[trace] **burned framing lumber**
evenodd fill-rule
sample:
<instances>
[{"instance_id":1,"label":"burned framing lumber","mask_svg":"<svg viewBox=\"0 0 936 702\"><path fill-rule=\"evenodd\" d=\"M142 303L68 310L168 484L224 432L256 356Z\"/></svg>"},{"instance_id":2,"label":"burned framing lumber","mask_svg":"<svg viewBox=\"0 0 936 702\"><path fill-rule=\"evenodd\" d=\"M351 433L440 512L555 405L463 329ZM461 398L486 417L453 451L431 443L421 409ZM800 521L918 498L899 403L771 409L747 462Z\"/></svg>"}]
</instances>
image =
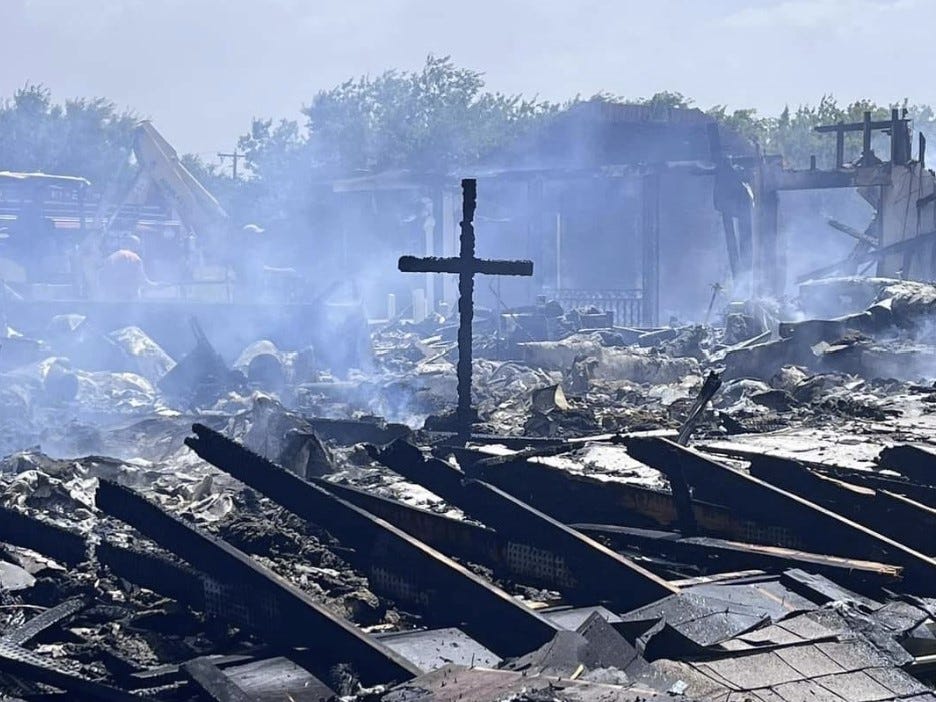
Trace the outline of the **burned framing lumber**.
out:
<instances>
[{"instance_id":1,"label":"burned framing lumber","mask_svg":"<svg viewBox=\"0 0 936 702\"><path fill-rule=\"evenodd\" d=\"M49 609L44 611L5 635L0 639L3 643L21 646L53 627L70 618L86 607L88 603L86 597L81 596L68 599Z\"/></svg>"},{"instance_id":2,"label":"burned framing lumber","mask_svg":"<svg viewBox=\"0 0 936 702\"><path fill-rule=\"evenodd\" d=\"M882 449L876 463L881 467L899 472L902 475L915 482L931 486L936 485L936 453L932 450L908 444L899 444Z\"/></svg>"},{"instance_id":3,"label":"burned framing lumber","mask_svg":"<svg viewBox=\"0 0 936 702\"><path fill-rule=\"evenodd\" d=\"M305 646L317 657L325 668L340 663L349 663L367 685L409 679L418 675L419 670L403 658L313 601L309 596L230 545L204 533L166 512L140 495L113 482L101 479L96 496L98 508L136 528L139 532L176 554L198 569L245 594L255 627L271 642L289 646Z\"/></svg>"},{"instance_id":4,"label":"burned framing lumber","mask_svg":"<svg viewBox=\"0 0 936 702\"><path fill-rule=\"evenodd\" d=\"M749 470L752 475L786 491L796 494L909 547L929 555L936 553L936 544L933 537L936 532L936 510L901 496L856 485L834 478L820 475L794 460L780 457L763 455L752 459Z\"/></svg>"},{"instance_id":5,"label":"burned framing lumber","mask_svg":"<svg viewBox=\"0 0 936 702\"><path fill-rule=\"evenodd\" d=\"M0 541L36 551L68 565L76 565L88 559L88 545L81 535L45 521L40 520L12 508L0 507Z\"/></svg>"},{"instance_id":6,"label":"burned framing lumber","mask_svg":"<svg viewBox=\"0 0 936 702\"><path fill-rule=\"evenodd\" d=\"M195 684L212 700L219 702L251 702L254 698L249 695L242 689L208 658L200 657L185 663L182 667L189 679Z\"/></svg>"},{"instance_id":7,"label":"burned framing lumber","mask_svg":"<svg viewBox=\"0 0 936 702\"><path fill-rule=\"evenodd\" d=\"M702 572L711 573L738 570L758 569L766 572L779 573L791 568L798 568L821 574L839 581L859 583L878 588L900 579L901 568L886 564L806 552L782 547L757 545L706 537L684 537L677 533L648 530L610 525L590 524L572 525L592 537L604 539L616 550L635 551L651 556L663 558L681 564L691 564L701 567Z\"/></svg>"},{"instance_id":8,"label":"burned framing lumber","mask_svg":"<svg viewBox=\"0 0 936 702\"><path fill-rule=\"evenodd\" d=\"M0 671L28 680L48 685L63 690L67 695L66 699L91 700L100 700L104 702L155 702L153 698L134 694L86 678L61 668L56 662L33 652L10 643L0 642Z\"/></svg>"},{"instance_id":9,"label":"burned framing lumber","mask_svg":"<svg viewBox=\"0 0 936 702\"><path fill-rule=\"evenodd\" d=\"M929 592L936 573L936 561L928 557L808 500L774 486L756 477L728 467L713 460L692 449L682 447L666 439L648 438L633 438L627 441L628 452L634 458L651 467L680 465L687 480L692 485L704 485L708 494L717 494L721 503L734 510L756 519L758 515L772 522L781 521L794 530L810 550L858 558L869 558L903 567L904 584L913 592Z\"/></svg>"},{"instance_id":10,"label":"burned framing lumber","mask_svg":"<svg viewBox=\"0 0 936 702\"><path fill-rule=\"evenodd\" d=\"M464 474L441 460L425 459L417 447L398 440L382 450L373 449L373 455L385 465L409 480L418 483L492 528L505 538L537 546L547 554L561 554L577 584L575 588L624 611L641 606L675 593L676 589L662 579L590 538L533 508L498 488L478 480L467 480Z\"/></svg>"},{"instance_id":11,"label":"burned framing lumber","mask_svg":"<svg viewBox=\"0 0 936 702\"><path fill-rule=\"evenodd\" d=\"M301 518L321 527L354 552L343 556L368 575L374 588L382 588L396 595L406 594L429 615L440 611L449 625L461 625L468 634L500 656L516 656L543 645L555 635L557 628L544 618L446 556L396 527L304 480L207 427L197 424L192 427L198 438L187 438L185 443L204 459L275 501Z\"/></svg>"}]
</instances>

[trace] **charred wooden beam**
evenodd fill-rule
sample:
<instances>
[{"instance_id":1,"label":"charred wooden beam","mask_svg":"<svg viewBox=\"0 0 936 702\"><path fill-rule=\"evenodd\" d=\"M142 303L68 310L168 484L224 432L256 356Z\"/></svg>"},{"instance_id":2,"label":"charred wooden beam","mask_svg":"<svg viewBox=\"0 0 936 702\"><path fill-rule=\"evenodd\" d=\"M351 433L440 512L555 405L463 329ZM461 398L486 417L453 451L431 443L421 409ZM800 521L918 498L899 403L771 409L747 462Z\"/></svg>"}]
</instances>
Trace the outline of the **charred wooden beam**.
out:
<instances>
[{"instance_id":1,"label":"charred wooden beam","mask_svg":"<svg viewBox=\"0 0 936 702\"><path fill-rule=\"evenodd\" d=\"M921 485L898 477L821 462L798 459L800 463L822 474L857 485L908 497L912 500L932 508L936 506L936 486ZM728 448L711 446L705 446L703 450L707 453L752 461L766 454L760 452L732 447Z\"/></svg>"},{"instance_id":2,"label":"charred wooden beam","mask_svg":"<svg viewBox=\"0 0 936 702\"><path fill-rule=\"evenodd\" d=\"M320 526L354 552L343 556L369 575L372 586L397 597L407 596L430 617L439 617L449 625L461 625L468 634L502 657L519 655L550 641L558 629L553 624L441 553L396 527L304 480L206 427L196 424L193 428L198 438L186 438L186 444L207 461L269 497L301 518Z\"/></svg>"},{"instance_id":3,"label":"charred wooden beam","mask_svg":"<svg viewBox=\"0 0 936 702\"><path fill-rule=\"evenodd\" d=\"M753 459L750 464L750 474L782 489L798 495L909 547L926 554L932 554L936 549L933 537L936 532L936 510L899 496L865 487L856 486L844 481L814 473L807 467L791 459L764 455Z\"/></svg>"},{"instance_id":4,"label":"charred wooden beam","mask_svg":"<svg viewBox=\"0 0 936 702\"><path fill-rule=\"evenodd\" d=\"M902 571L900 567L869 561L843 558L772 546L757 545L706 537L685 537L677 533L656 531L610 525L590 524L574 525L581 532L606 540L615 550L638 551L653 557L660 557L682 564L698 565L706 573L740 570L756 569L766 572L778 573L791 568L800 568L822 574L840 581L861 583L876 587L898 580Z\"/></svg>"},{"instance_id":5,"label":"charred wooden beam","mask_svg":"<svg viewBox=\"0 0 936 702\"><path fill-rule=\"evenodd\" d=\"M566 471L533 461L520 460L490 467L482 462L468 472L515 496L534 507L565 523L599 523L650 529L678 530L678 511L672 494L659 489L571 474ZM785 547L798 548L802 546L789 531L778 524L745 518L729 509L696 498L692 500L695 521L699 534L734 540L761 543L776 543Z\"/></svg>"},{"instance_id":6,"label":"charred wooden beam","mask_svg":"<svg viewBox=\"0 0 936 702\"><path fill-rule=\"evenodd\" d=\"M693 485L705 485L707 491L717 493L721 502L732 509L753 519L760 518L783 523L796 533L809 550L859 558L869 558L902 566L906 587L917 592L931 588L932 579L936 574L936 561L928 557L808 500L772 485L758 478L723 465L694 450L680 446L668 440L640 438L627 441L627 448L631 456L650 466L680 463L687 479Z\"/></svg>"},{"instance_id":7,"label":"charred wooden beam","mask_svg":"<svg viewBox=\"0 0 936 702\"><path fill-rule=\"evenodd\" d=\"M103 541L95 547L94 554L101 565L108 567L113 574L127 581L171 598L194 609L204 612L207 608L205 602L205 577L197 571L181 563L176 563L157 553L152 553L118 546L108 541Z\"/></svg>"},{"instance_id":8,"label":"charred wooden beam","mask_svg":"<svg viewBox=\"0 0 936 702\"><path fill-rule=\"evenodd\" d=\"M88 559L88 547L85 540L81 535L58 526L32 517L13 508L0 507L0 541L36 551L68 565L75 565Z\"/></svg>"},{"instance_id":9,"label":"charred wooden beam","mask_svg":"<svg viewBox=\"0 0 936 702\"><path fill-rule=\"evenodd\" d=\"M439 459L425 459L419 449L407 443L398 441L381 450L373 449L373 455L385 465L409 480L418 483L492 528L507 539L536 546L548 553L560 553L577 583L577 588L624 611L659 599L677 591L662 579L590 538L535 509L496 487L479 480L466 480L465 474Z\"/></svg>"},{"instance_id":10,"label":"charred wooden beam","mask_svg":"<svg viewBox=\"0 0 936 702\"><path fill-rule=\"evenodd\" d=\"M418 669L403 658L313 601L309 596L230 545L205 533L169 514L137 493L107 480L101 480L96 495L96 505L106 513L128 523L149 538L245 597L251 622L269 641L290 646L305 646L316 654L324 667L340 663L350 664L366 684L409 679L419 674ZM226 596L223 590L216 595Z\"/></svg>"},{"instance_id":11,"label":"charred wooden beam","mask_svg":"<svg viewBox=\"0 0 936 702\"><path fill-rule=\"evenodd\" d=\"M52 627L57 625L73 616L87 606L87 599L82 596L68 599L53 607L40 613L12 631L7 633L0 639L3 643L21 646L33 639Z\"/></svg>"},{"instance_id":12,"label":"charred wooden beam","mask_svg":"<svg viewBox=\"0 0 936 702\"><path fill-rule=\"evenodd\" d=\"M202 657L186 662L182 667L189 678L194 683L212 700L219 702L251 702L254 698L250 696L208 658Z\"/></svg>"},{"instance_id":13,"label":"charred wooden beam","mask_svg":"<svg viewBox=\"0 0 936 702\"><path fill-rule=\"evenodd\" d=\"M925 448L909 444L899 444L882 449L877 460L877 466L895 471L915 482L930 486L936 485L936 452Z\"/></svg>"},{"instance_id":14,"label":"charred wooden beam","mask_svg":"<svg viewBox=\"0 0 936 702\"><path fill-rule=\"evenodd\" d=\"M566 602L571 604L591 605L594 601L589 593L580 593L576 590L577 580L558 549L547 550L533 544L515 541L501 535L493 529L407 505L398 501L370 494L363 490L313 478L314 483L402 529L414 537L451 556L467 562L480 564L492 569L495 574L511 578L518 582L556 590L562 593Z\"/></svg>"},{"instance_id":15,"label":"charred wooden beam","mask_svg":"<svg viewBox=\"0 0 936 702\"><path fill-rule=\"evenodd\" d=\"M67 695L66 699L91 700L100 700L104 702L139 702L147 700L154 702L153 698L135 694L85 678L62 668L54 661L28 650L6 642L0 642L0 671L28 680L48 685L63 690Z\"/></svg>"},{"instance_id":16,"label":"charred wooden beam","mask_svg":"<svg viewBox=\"0 0 936 702\"><path fill-rule=\"evenodd\" d=\"M493 530L476 524L452 518L391 499L372 494L359 488L338 484L318 478L310 478L311 482L340 498L390 523L437 550L462 560L487 565L493 565L500 542L504 542Z\"/></svg>"}]
</instances>

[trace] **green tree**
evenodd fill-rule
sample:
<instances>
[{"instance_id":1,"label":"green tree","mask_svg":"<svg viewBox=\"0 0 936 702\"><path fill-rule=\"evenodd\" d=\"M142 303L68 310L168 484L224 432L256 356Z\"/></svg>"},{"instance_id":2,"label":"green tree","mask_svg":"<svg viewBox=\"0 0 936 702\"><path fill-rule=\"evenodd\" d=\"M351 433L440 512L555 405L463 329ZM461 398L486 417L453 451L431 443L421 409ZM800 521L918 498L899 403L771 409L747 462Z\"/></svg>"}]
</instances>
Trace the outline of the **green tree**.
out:
<instances>
[{"instance_id":1,"label":"green tree","mask_svg":"<svg viewBox=\"0 0 936 702\"><path fill-rule=\"evenodd\" d=\"M66 100L64 104L54 104L50 91L41 85L27 84L0 105L0 169L20 171L40 171L52 174L84 176L101 187L120 173L132 150L132 133L138 119L132 112L119 110L113 102L100 98Z\"/></svg>"}]
</instances>

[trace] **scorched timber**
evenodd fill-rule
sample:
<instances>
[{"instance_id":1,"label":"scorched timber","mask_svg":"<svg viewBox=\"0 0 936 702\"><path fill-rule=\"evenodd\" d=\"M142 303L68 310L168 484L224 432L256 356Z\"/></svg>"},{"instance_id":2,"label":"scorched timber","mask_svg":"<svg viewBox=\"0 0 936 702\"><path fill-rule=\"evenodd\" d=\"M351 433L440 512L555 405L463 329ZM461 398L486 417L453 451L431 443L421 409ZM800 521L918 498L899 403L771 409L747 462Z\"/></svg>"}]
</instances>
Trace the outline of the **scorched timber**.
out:
<instances>
[{"instance_id":1,"label":"scorched timber","mask_svg":"<svg viewBox=\"0 0 936 702\"><path fill-rule=\"evenodd\" d=\"M876 587L891 584L900 578L901 571L899 567L874 562L817 554L774 546L767 546L728 541L709 537L682 537L679 533L655 531L610 525L580 524L572 526L593 537L606 539L614 548L622 550L636 550L646 555L663 558L682 564L701 566L710 565L704 572L722 572L728 569L744 570L755 569L778 573L794 567L815 572L840 581L863 583Z\"/></svg>"},{"instance_id":2,"label":"scorched timber","mask_svg":"<svg viewBox=\"0 0 936 702\"><path fill-rule=\"evenodd\" d=\"M577 589L624 611L647 604L677 592L666 581L586 536L535 509L493 486L478 480L466 480L464 474L441 460L424 458L419 448L398 440L381 451L373 450L374 456L389 468L411 481L419 484L489 526L508 539L537 546L549 553L560 553L577 583Z\"/></svg>"},{"instance_id":3,"label":"scorched timber","mask_svg":"<svg viewBox=\"0 0 936 702\"><path fill-rule=\"evenodd\" d=\"M765 455L752 459L749 470L752 475L782 489L798 495L911 548L930 555L936 552L933 536L936 532L936 511L930 508L898 495L863 487L812 472L805 466L791 459Z\"/></svg>"},{"instance_id":4,"label":"scorched timber","mask_svg":"<svg viewBox=\"0 0 936 702\"><path fill-rule=\"evenodd\" d=\"M308 482L204 426L196 424L193 429L198 438L187 437L186 444L204 459L270 498L303 519L320 526L354 552L344 556L368 574L373 588L383 588L398 597L409 591L409 600L421 605L427 615L446 618L449 625L460 624L469 635L502 657L520 655L547 643L557 632L556 626L441 553L396 527Z\"/></svg>"},{"instance_id":5,"label":"scorched timber","mask_svg":"<svg viewBox=\"0 0 936 702\"><path fill-rule=\"evenodd\" d=\"M627 441L627 449L631 456L649 466L657 468L679 463L688 482L692 485L704 485L707 494L718 494L720 503L752 518L762 517L773 523L782 522L805 543L810 550L858 558L870 558L903 567L904 583L911 592L930 592L936 572L936 561L924 555L801 497L776 487L762 480L714 461L694 450L682 447L668 440L639 438Z\"/></svg>"},{"instance_id":6,"label":"scorched timber","mask_svg":"<svg viewBox=\"0 0 936 702\"><path fill-rule=\"evenodd\" d=\"M317 657L325 668L340 663L350 664L367 685L411 679L421 672L400 656L317 604L307 595L227 543L205 534L164 511L143 497L115 483L100 480L95 502L102 511L131 525L141 533L190 563L194 567L242 592L246 597L252 622L270 641L290 646L305 646Z\"/></svg>"}]
</instances>

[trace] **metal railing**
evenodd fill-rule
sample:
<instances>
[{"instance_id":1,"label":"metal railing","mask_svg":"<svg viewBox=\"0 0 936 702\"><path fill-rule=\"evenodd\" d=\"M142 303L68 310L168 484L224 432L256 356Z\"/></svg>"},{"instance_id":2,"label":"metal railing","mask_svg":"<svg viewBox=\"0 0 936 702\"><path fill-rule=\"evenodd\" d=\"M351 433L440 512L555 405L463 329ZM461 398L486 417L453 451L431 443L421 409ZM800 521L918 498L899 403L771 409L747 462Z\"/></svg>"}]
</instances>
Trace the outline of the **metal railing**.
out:
<instances>
[{"instance_id":1,"label":"metal railing","mask_svg":"<svg viewBox=\"0 0 936 702\"><path fill-rule=\"evenodd\" d=\"M543 291L547 298L556 300L567 310L575 308L579 309L592 307L605 312L613 313L614 324L620 326L640 326L642 319L642 289L567 289L557 290L553 289Z\"/></svg>"}]
</instances>

